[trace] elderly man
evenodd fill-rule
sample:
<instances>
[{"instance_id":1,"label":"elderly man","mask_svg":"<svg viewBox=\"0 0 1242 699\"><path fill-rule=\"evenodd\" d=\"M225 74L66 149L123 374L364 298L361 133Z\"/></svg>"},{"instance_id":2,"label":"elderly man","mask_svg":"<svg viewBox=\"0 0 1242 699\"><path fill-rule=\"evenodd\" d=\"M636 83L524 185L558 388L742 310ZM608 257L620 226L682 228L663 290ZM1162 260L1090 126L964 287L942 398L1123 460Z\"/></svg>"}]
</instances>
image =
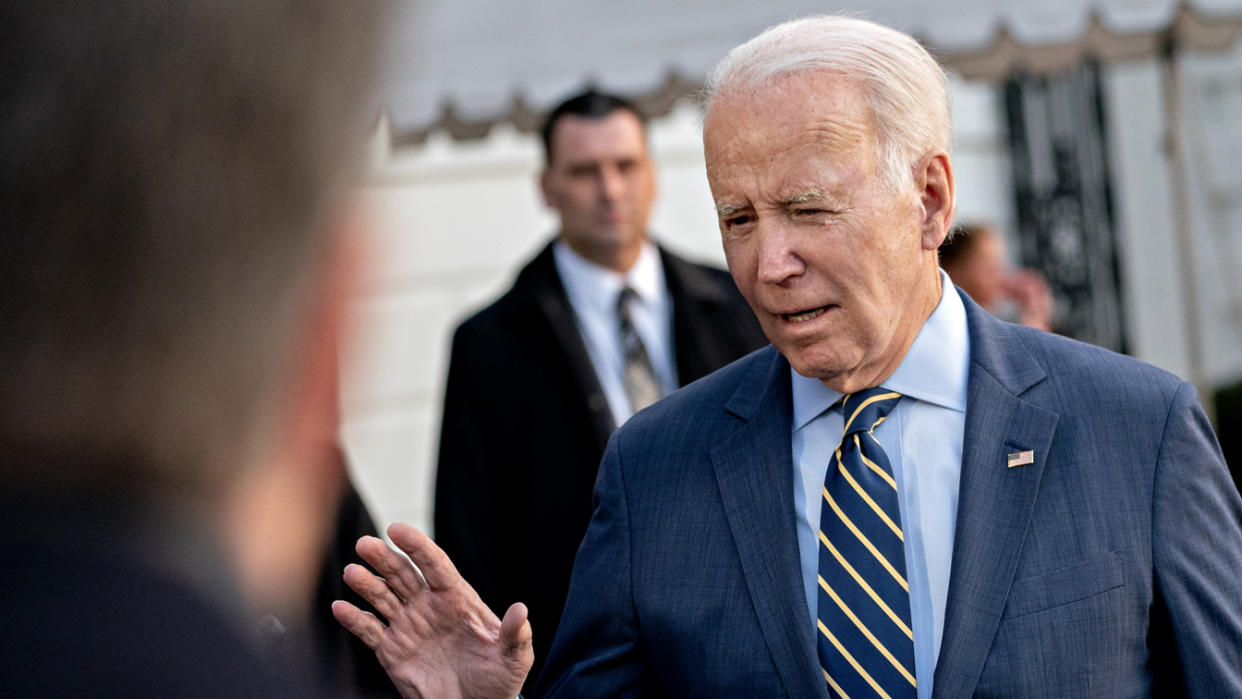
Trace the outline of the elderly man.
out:
<instances>
[{"instance_id":1,"label":"elderly man","mask_svg":"<svg viewBox=\"0 0 1242 699\"><path fill-rule=\"evenodd\" d=\"M1091 346L998 321L953 288L937 267L936 251L950 229L955 203L945 76L926 51L906 35L857 19L818 16L777 26L731 52L711 75L704 133L707 168L731 273L773 343L638 415L613 436L600 469L596 511L577 559L566 612L539 685L542 694L562 696L730 696L865 697L1242 695L1242 506L1191 386L1164 372ZM469 590L430 543L404 528L398 542L433 570L426 590L402 587L404 605L367 572L351 567L347 575L394 620L391 629L342 607L340 617L389 658L388 670L414 687L423 681L398 651L411 626L425 631L430 606L452 599L468 610ZM400 567L370 539L359 548L389 576ZM485 648L514 646L504 634Z\"/></svg>"},{"instance_id":2,"label":"elderly man","mask_svg":"<svg viewBox=\"0 0 1242 699\"><path fill-rule=\"evenodd\" d=\"M573 561L591 515L591 489L611 430L660 396L705 375L765 344L762 331L725 271L691 263L652 243L647 224L656 193L655 166L649 154L644 123L633 106L618 97L592 90L569 97L548 114L542 132L546 163L539 181L544 200L559 218L559 234L519 272L514 284L500 299L461 324L455 333L444 403L435 500L435 537L493 610L518 601L527 603L533 624L544 630L535 640L537 670L548 650L566 598Z\"/></svg>"}]
</instances>

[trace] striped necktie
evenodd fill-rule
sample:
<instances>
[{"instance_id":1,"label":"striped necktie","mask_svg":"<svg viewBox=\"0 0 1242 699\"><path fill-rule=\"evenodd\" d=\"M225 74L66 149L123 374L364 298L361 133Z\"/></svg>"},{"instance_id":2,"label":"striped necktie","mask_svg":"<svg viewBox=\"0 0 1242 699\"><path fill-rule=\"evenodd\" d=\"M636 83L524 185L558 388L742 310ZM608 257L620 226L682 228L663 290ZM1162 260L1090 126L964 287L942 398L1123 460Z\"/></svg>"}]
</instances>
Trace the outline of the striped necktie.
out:
<instances>
[{"instance_id":1,"label":"striped necktie","mask_svg":"<svg viewBox=\"0 0 1242 699\"><path fill-rule=\"evenodd\" d=\"M637 299L637 293L628 286L622 289L618 296L617 307L620 340L623 354L624 367L623 384L632 412L637 412L662 398L662 389L645 346L634 325L630 313L630 304Z\"/></svg>"},{"instance_id":2,"label":"striped necktie","mask_svg":"<svg viewBox=\"0 0 1242 699\"><path fill-rule=\"evenodd\" d=\"M878 387L843 397L844 436L826 471L819 538L818 652L824 676L834 697L857 699L869 697L916 697L916 686L909 597L897 486L890 463L873 432L902 396Z\"/></svg>"}]
</instances>

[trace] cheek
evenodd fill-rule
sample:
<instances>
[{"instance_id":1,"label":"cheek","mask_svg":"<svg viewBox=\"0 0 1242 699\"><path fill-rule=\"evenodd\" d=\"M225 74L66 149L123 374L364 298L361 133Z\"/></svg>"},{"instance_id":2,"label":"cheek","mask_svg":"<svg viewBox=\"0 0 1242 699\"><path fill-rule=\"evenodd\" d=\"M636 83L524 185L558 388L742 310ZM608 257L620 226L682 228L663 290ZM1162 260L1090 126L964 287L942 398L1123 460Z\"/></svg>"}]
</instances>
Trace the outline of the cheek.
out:
<instances>
[{"instance_id":1,"label":"cheek","mask_svg":"<svg viewBox=\"0 0 1242 699\"><path fill-rule=\"evenodd\" d=\"M654 176L650 174L639 176L639 183L636 188L645 205L650 206L656 197L657 190Z\"/></svg>"},{"instance_id":2,"label":"cheek","mask_svg":"<svg viewBox=\"0 0 1242 699\"><path fill-rule=\"evenodd\" d=\"M569 190L566 197L566 207L572 211L573 215L584 217L589 215L591 211L593 203L593 198L587 187L576 187Z\"/></svg>"},{"instance_id":3,"label":"cheek","mask_svg":"<svg viewBox=\"0 0 1242 699\"><path fill-rule=\"evenodd\" d=\"M745 289L755 277L755 255L749 250L745 240L733 237L722 231L721 235L723 252L725 256L726 265L737 287L745 293Z\"/></svg>"}]
</instances>

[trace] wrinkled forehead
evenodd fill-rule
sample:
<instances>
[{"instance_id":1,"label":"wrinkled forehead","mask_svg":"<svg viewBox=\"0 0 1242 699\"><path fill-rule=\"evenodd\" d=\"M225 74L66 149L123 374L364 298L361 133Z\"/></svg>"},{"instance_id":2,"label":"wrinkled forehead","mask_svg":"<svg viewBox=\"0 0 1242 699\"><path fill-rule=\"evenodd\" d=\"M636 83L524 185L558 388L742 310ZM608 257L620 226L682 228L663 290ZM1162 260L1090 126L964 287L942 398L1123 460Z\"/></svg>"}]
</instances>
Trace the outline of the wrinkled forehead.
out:
<instances>
[{"instance_id":1,"label":"wrinkled forehead","mask_svg":"<svg viewBox=\"0 0 1242 699\"><path fill-rule=\"evenodd\" d=\"M714 96L704 119L703 136L708 170L741 157L752 157L755 151L777 152L802 145L845 153L874 143L875 120L861 83L838 73L816 72L787 75L758 85L721 91Z\"/></svg>"}]
</instances>

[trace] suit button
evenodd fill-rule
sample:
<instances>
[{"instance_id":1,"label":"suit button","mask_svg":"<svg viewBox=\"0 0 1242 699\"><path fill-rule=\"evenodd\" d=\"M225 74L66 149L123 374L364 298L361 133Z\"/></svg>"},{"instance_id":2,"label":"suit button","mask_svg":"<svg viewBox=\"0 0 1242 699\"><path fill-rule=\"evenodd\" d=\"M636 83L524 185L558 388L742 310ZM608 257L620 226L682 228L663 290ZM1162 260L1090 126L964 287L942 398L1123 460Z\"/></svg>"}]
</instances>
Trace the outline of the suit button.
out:
<instances>
[{"instance_id":1,"label":"suit button","mask_svg":"<svg viewBox=\"0 0 1242 699\"><path fill-rule=\"evenodd\" d=\"M598 393L594 393L588 396L588 406L591 411L597 413L605 409L607 405L607 402L604 396Z\"/></svg>"}]
</instances>

